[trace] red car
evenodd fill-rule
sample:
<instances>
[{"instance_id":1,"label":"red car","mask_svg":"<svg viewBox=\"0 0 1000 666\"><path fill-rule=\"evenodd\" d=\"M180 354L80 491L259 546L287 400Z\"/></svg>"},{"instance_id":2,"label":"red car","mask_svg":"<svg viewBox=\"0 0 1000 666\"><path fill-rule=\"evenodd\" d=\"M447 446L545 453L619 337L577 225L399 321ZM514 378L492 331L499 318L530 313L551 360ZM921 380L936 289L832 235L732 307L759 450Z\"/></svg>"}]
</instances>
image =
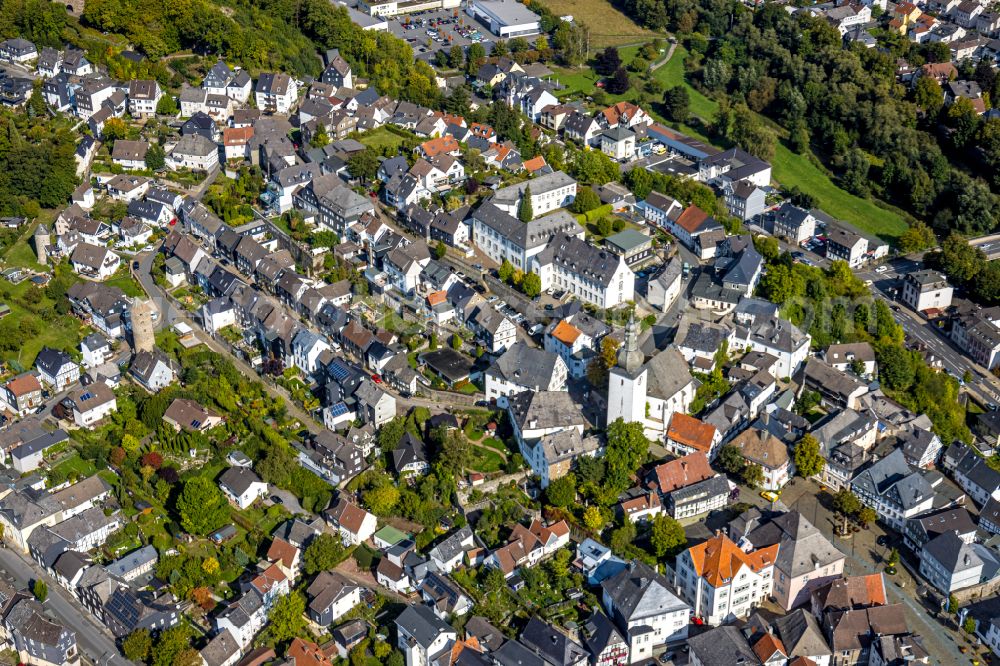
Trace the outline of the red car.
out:
<instances>
[{"instance_id":1,"label":"red car","mask_svg":"<svg viewBox=\"0 0 1000 666\"><path fill-rule=\"evenodd\" d=\"M382 383L382 379L379 374L374 374L370 377L374 383L378 384Z\"/></svg>"}]
</instances>

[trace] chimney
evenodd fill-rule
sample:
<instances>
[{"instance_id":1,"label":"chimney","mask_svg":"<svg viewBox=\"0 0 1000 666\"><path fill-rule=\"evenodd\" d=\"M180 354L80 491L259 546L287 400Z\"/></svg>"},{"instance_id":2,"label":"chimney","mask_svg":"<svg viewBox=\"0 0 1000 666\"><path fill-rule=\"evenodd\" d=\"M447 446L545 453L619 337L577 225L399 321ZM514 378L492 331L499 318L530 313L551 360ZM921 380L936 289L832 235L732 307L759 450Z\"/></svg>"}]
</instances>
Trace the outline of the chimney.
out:
<instances>
[{"instance_id":1,"label":"chimney","mask_svg":"<svg viewBox=\"0 0 1000 666\"><path fill-rule=\"evenodd\" d=\"M769 413L766 409L762 412L761 419L763 425L767 426L769 421Z\"/></svg>"}]
</instances>

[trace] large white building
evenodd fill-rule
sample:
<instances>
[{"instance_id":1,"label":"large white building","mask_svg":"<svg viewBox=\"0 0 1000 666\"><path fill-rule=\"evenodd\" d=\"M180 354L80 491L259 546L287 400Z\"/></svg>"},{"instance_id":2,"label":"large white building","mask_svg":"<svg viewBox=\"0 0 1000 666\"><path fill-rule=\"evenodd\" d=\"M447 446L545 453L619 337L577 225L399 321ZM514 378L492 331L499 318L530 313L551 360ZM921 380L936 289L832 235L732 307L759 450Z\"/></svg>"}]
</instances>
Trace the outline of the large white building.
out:
<instances>
[{"instance_id":1,"label":"large white building","mask_svg":"<svg viewBox=\"0 0 1000 666\"><path fill-rule=\"evenodd\" d=\"M526 272L530 270L530 259L544 250L555 234L567 234L582 238L585 232L573 216L566 212L562 211L524 223L505 210L495 205L495 199L480 206L472 215L472 242L493 261L500 264L506 259L516 268Z\"/></svg>"},{"instance_id":2,"label":"large white building","mask_svg":"<svg viewBox=\"0 0 1000 666\"><path fill-rule=\"evenodd\" d=\"M675 584L687 602L692 605L694 615L703 618L709 625L717 625L747 616L772 590L774 564L777 558L779 548L777 544L749 552L743 552L727 535L719 534L711 539L684 551L677 559Z\"/></svg>"},{"instance_id":3,"label":"large white building","mask_svg":"<svg viewBox=\"0 0 1000 666\"><path fill-rule=\"evenodd\" d=\"M609 424L620 418L627 422L638 422L643 423L646 436L657 442L663 442L672 415L676 412L687 412L694 399L696 384L690 373L688 364L676 349L671 348L654 355L648 362L644 362L644 353L639 349L637 326L633 316L626 328L625 343L619 353L618 365L609 372L607 419Z\"/></svg>"},{"instance_id":4,"label":"large white building","mask_svg":"<svg viewBox=\"0 0 1000 666\"><path fill-rule=\"evenodd\" d=\"M541 33L540 17L516 0L474 0L467 7L466 11L472 16L486 24L494 35L505 39L535 35Z\"/></svg>"},{"instance_id":5,"label":"large white building","mask_svg":"<svg viewBox=\"0 0 1000 666\"><path fill-rule=\"evenodd\" d=\"M598 248L576 236L565 234L558 234L551 240L546 248L531 259L531 271L540 275L542 290L555 289L564 290L582 300L602 308L612 308L634 299L634 274L628 266L624 257L604 249Z\"/></svg>"},{"instance_id":6,"label":"large white building","mask_svg":"<svg viewBox=\"0 0 1000 666\"><path fill-rule=\"evenodd\" d=\"M496 206L510 215L517 216L526 190L530 192L531 209L535 219L557 209L570 205L575 199L577 191L577 182L563 171L556 171L542 176L497 190L491 201Z\"/></svg>"}]
</instances>

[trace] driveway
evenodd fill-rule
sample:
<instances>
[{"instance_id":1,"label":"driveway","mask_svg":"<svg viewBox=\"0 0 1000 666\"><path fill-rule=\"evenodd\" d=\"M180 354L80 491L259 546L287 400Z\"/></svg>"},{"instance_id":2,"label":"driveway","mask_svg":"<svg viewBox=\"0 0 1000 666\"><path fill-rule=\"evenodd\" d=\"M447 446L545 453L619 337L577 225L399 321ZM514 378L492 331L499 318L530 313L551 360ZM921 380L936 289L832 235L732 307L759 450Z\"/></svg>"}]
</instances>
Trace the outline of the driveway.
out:
<instances>
[{"instance_id":1,"label":"driveway","mask_svg":"<svg viewBox=\"0 0 1000 666\"><path fill-rule=\"evenodd\" d=\"M295 496L288 491L269 484L268 487L268 495L263 502L269 506L275 504L270 498L275 496L281 499L281 505L292 514L301 514L310 516L315 515L304 510Z\"/></svg>"}]
</instances>

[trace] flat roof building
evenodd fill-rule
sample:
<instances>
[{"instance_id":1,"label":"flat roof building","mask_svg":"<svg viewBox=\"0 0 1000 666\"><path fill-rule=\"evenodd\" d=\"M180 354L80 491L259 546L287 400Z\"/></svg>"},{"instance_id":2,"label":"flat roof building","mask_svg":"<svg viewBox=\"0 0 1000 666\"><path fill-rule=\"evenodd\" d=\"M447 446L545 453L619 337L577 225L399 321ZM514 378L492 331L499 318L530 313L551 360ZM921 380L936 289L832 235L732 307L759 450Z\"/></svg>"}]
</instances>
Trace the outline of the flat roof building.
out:
<instances>
[{"instance_id":1,"label":"flat roof building","mask_svg":"<svg viewBox=\"0 0 1000 666\"><path fill-rule=\"evenodd\" d=\"M473 0L466 10L470 15L486 24L492 33L502 38L508 38L540 34L540 17L525 6L515 0Z\"/></svg>"}]
</instances>

